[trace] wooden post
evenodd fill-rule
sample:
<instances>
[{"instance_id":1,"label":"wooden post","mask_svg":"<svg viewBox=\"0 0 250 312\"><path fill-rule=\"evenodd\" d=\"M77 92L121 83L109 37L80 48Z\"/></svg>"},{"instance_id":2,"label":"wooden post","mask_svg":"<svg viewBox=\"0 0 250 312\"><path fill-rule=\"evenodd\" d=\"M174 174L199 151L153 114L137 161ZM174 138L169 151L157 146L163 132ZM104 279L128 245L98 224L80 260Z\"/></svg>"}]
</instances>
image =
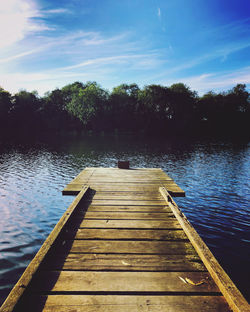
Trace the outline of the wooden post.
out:
<instances>
[{"instance_id":1,"label":"wooden post","mask_svg":"<svg viewBox=\"0 0 250 312\"><path fill-rule=\"evenodd\" d=\"M118 168L123 169L129 169L129 161L118 161Z\"/></svg>"}]
</instances>

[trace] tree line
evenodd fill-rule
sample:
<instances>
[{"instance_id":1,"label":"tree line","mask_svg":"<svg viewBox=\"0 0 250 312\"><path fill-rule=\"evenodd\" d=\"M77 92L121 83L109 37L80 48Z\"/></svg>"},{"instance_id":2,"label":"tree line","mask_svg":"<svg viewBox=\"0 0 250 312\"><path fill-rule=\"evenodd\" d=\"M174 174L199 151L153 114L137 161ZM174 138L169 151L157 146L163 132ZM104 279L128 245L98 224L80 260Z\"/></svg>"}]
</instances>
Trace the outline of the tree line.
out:
<instances>
[{"instance_id":1,"label":"tree line","mask_svg":"<svg viewBox=\"0 0 250 312\"><path fill-rule=\"evenodd\" d=\"M238 84L229 91L218 93L211 91L201 96L182 83L177 83L168 87L154 84L145 86L141 90L137 84L122 84L116 87L110 92L104 89L95 82L75 82L47 93L41 98L36 91L30 92L22 90L13 95L0 87L0 126L1 134L6 136L25 135L32 135L46 132L52 134L70 132L80 133L85 132L128 132L167 136L183 135L188 136L193 135L197 136L210 135L249 136L250 112L250 95L245 84Z\"/></svg>"}]
</instances>

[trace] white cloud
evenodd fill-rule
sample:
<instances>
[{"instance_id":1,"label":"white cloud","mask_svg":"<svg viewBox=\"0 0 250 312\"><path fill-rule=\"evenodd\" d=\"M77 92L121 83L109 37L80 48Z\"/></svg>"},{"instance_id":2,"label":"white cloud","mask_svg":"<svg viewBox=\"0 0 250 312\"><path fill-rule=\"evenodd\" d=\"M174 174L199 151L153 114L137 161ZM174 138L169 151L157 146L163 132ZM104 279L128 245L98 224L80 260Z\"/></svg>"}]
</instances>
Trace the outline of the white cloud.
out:
<instances>
[{"instance_id":1,"label":"white cloud","mask_svg":"<svg viewBox=\"0 0 250 312\"><path fill-rule=\"evenodd\" d=\"M101 64L103 65L110 64L127 63L131 60L139 59L140 61L146 57L146 58L149 57L149 55L141 54L135 54L133 55L119 55L107 57L103 57L90 59L80 63L74 65L61 68L61 70L68 70L85 67L91 65L97 65ZM151 55L150 55L151 58L153 56Z\"/></svg>"},{"instance_id":2,"label":"white cloud","mask_svg":"<svg viewBox=\"0 0 250 312\"><path fill-rule=\"evenodd\" d=\"M161 18L161 10L158 6L157 13L158 17Z\"/></svg>"},{"instance_id":3,"label":"white cloud","mask_svg":"<svg viewBox=\"0 0 250 312\"><path fill-rule=\"evenodd\" d=\"M32 0L6 0L1 3L0 10L0 48L4 48L14 44L19 41L25 38L26 35L31 32L36 32L41 31L48 30L51 29L40 21L36 21L32 18L36 17L36 18L40 16L40 13L34 1Z\"/></svg>"},{"instance_id":4,"label":"white cloud","mask_svg":"<svg viewBox=\"0 0 250 312\"><path fill-rule=\"evenodd\" d=\"M70 13L72 12L68 9L64 8L59 8L57 9L44 10L43 9L42 14L61 14Z\"/></svg>"},{"instance_id":5,"label":"white cloud","mask_svg":"<svg viewBox=\"0 0 250 312\"><path fill-rule=\"evenodd\" d=\"M13 55L12 56L0 59L0 63L6 63L14 60L20 58L33 54L41 50L39 49L35 49L27 51L17 54Z\"/></svg>"},{"instance_id":6,"label":"white cloud","mask_svg":"<svg viewBox=\"0 0 250 312\"><path fill-rule=\"evenodd\" d=\"M176 82L182 82L188 85L192 89L197 91L202 94L212 90L217 92L224 91L228 90L234 86L239 83L250 85L250 66L248 66L233 72L229 72L209 73L193 76L180 77L176 80L161 81L162 84L166 85L170 85Z\"/></svg>"}]
</instances>

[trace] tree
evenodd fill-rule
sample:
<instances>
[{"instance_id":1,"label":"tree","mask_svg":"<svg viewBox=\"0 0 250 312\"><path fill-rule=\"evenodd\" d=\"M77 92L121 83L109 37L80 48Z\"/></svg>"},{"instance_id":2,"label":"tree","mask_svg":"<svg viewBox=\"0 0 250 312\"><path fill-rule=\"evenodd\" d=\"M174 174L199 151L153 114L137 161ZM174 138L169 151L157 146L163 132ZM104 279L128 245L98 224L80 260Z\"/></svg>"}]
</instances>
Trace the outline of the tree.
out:
<instances>
[{"instance_id":1,"label":"tree","mask_svg":"<svg viewBox=\"0 0 250 312\"><path fill-rule=\"evenodd\" d=\"M121 84L113 89L111 94L109 103L110 103L109 107L108 107L111 119L111 122L114 128L122 130L131 130L135 128L135 121L138 108L138 97L139 87L135 84Z\"/></svg>"},{"instance_id":2,"label":"tree","mask_svg":"<svg viewBox=\"0 0 250 312\"><path fill-rule=\"evenodd\" d=\"M11 94L0 87L0 129L1 127L2 131L7 130L6 128L8 124L9 114L12 105L11 100Z\"/></svg>"},{"instance_id":3,"label":"tree","mask_svg":"<svg viewBox=\"0 0 250 312\"><path fill-rule=\"evenodd\" d=\"M14 95L9 115L11 124L14 125L13 130L22 132L25 131L30 131L34 132L39 129L40 125L39 113L39 109L41 105L41 100L37 96L35 92L29 92L25 90L22 90Z\"/></svg>"},{"instance_id":4,"label":"tree","mask_svg":"<svg viewBox=\"0 0 250 312\"><path fill-rule=\"evenodd\" d=\"M156 132L166 130L169 125L173 113L171 103L171 94L169 88L159 85L147 85L140 91L139 96L140 108L141 114L146 130L151 132L158 131Z\"/></svg>"},{"instance_id":5,"label":"tree","mask_svg":"<svg viewBox=\"0 0 250 312\"><path fill-rule=\"evenodd\" d=\"M92 129L94 128L98 128L98 126L95 122L98 116L102 111L106 101L108 97L108 92L104 90L95 82L88 82L83 88L79 89L78 93L74 93L71 100L67 105L67 109L71 114L79 119L85 127Z\"/></svg>"}]
</instances>

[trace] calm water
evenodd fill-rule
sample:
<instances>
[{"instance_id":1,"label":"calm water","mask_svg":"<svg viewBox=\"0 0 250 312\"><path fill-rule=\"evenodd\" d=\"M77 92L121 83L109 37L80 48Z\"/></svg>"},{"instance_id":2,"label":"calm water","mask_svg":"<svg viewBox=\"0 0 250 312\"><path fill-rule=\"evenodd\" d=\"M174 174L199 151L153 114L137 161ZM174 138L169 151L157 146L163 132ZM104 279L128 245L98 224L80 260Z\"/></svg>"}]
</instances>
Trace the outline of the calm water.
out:
<instances>
[{"instance_id":1,"label":"calm water","mask_svg":"<svg viewBox=\"0 0 250 312\"><path fill-rule=\"evenodd\" d=\"M243 143L199 142L189 142L158 140L127 137L104 136L73 139L62 139L55 142L38 142L31 144L0 144L0 304L3 301L24 270L73 198L72 196L61 196L61 189L86 166L99 166L114 167L118 158L129 159L132 167L162 167L186 192L186 198L179 198L175 200L213 252L216 257L248 300L250 301L249 281L250 277L250 194L249 190L250 176L250 144Z\"/></svg>"}]
</instances>

